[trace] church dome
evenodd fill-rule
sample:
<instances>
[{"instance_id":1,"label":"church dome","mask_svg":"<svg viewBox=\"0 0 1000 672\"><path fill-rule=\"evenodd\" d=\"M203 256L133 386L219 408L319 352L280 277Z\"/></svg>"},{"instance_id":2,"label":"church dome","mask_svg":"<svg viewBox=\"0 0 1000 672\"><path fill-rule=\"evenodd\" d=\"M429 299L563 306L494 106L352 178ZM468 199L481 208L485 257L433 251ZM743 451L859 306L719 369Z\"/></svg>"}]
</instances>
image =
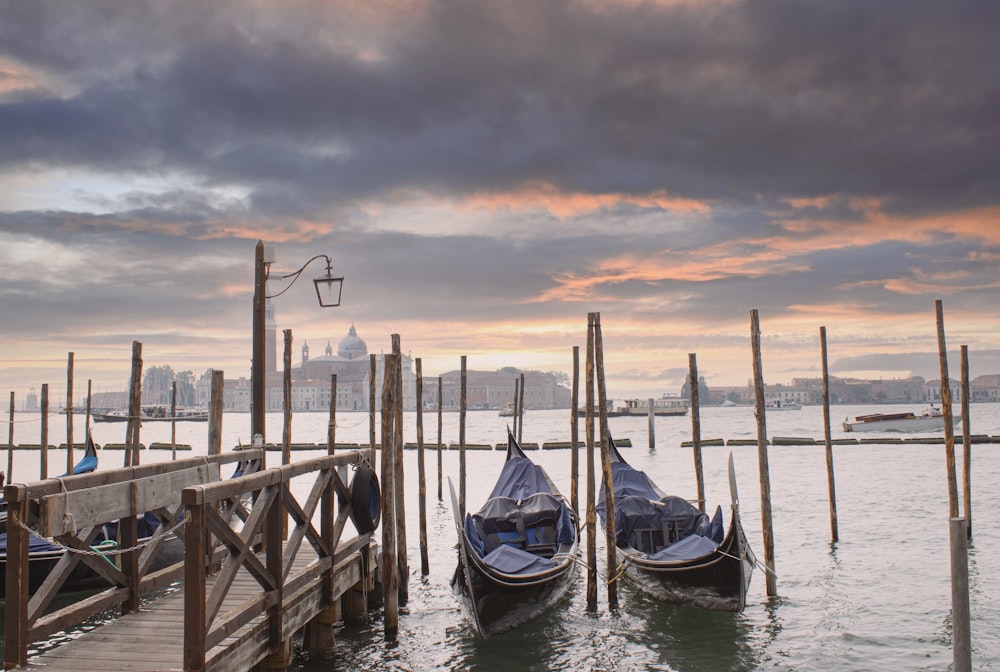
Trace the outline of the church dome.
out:
<instances>
[{"instance_id":1,"label":"church dome","mask_svg":"<svg viewBox=\"0 0 1000 672\"><path fill-rule=\"evenodd\" d=\"M355 326L352 324L349 330L348 335L341 340L338 345L338 355L343 358L348 359L352 359L367 356L367 345L364 340L357 336Z\"/></svg>"}]
</instances>

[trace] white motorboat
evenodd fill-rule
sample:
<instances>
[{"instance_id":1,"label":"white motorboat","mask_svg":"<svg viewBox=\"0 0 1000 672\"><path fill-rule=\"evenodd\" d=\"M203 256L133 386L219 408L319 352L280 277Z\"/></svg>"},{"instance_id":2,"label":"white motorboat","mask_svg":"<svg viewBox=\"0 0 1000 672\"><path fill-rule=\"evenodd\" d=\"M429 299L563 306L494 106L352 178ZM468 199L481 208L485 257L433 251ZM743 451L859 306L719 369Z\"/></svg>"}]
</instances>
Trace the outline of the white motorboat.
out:
<instances>
[{"instance_id":1,"label":"white motorboat","mask_svg":"<svg viewBox=\"0 0 1000 672\"><path fill-rule=\"evenodd\" d=\"M802 404L798 402L794 401L778 399L774 399L770 400L766 400L764 406L766 411L798 410L802 410Z\"/></svg>"},{"instance_id":2,"label":"white motorboat","mask_svg":"<svg viewBox=\"0 0 1000 672\"><path fill-rule=\"evenodd\" d=\"M852 423L847 417L842 424L844 432L871 432L875 431L904 432L912 432L933 431L943 429L945 425L944 415L938 408L931 406L919 414L908 412L873 414L857 416ZM960 422L960 418L953 418L954 424Z\"/></svg>"}]
</instances>

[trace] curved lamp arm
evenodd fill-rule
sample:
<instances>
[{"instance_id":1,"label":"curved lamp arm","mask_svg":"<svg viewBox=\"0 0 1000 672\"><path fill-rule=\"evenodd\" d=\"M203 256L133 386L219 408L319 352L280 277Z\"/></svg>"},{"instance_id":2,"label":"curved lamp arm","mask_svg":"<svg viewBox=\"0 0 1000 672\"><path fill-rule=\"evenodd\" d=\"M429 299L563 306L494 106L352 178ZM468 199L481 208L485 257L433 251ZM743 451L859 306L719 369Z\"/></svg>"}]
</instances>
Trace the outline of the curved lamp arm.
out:
<instances>
[{"instance_id":1,"label":"curved lamp arm","mask_svg":"<svg viewBox=\"0 0 1000 672\"><path fill-rule=\"evenodd\" d=\"M318 259L324 259L326 263L325 275L314 278L314 284L321 307L336 307L340 305L341 294L344 277L332 275L332 260L326 254L319 254L306 261L298 270L277 277L281 280L292 278L291 282L283 289L275 294L266 296L267 299L275 298L287 292L312 262Z\"/></svg>"}]
</instances>

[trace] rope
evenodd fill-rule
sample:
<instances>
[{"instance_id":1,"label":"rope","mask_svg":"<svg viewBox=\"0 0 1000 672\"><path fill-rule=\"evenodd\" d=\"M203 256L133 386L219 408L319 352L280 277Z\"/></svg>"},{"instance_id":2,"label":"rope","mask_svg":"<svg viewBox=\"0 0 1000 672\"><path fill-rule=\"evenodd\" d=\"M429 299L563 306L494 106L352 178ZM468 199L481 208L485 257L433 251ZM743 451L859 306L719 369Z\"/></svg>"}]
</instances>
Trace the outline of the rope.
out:
<instances>
[{"instance_id":1,"label":"rope","mask_svg":"<svg viewBox=\"0 0 1000 672\"><path fill-rule=\"evenodd\" d=\"M618 581L625 573L630 562L630 558L626 557L626 559L616 568L614 576L606 582L606 585L610 585Z\"/></svg>"},{"instance_id":2,"label":"rope","mask_svg":"<svg viewBox=\"0 0 1000 672\"><path fill-rule=\"evenodd\" d=\"M56 539L52 539L51 543L63 549L64 551L81 555L98 556L104 557L121 555L131 552L140 550L149 545L155 540L153 536L148 538L141 540L134 546L126 548L116 548L113 550L99 550L105 545L111 544L117 547L117 543L113 540L106 540L96 546L92 546L90 550L80 549L62 544ZM173 534L186 523L186 520L181 520L168 530L161 536L165 536ZM17 524L32 535L39 536L36 531L33 530L20 520L18 518Z\"/></svg>"},{"instance_id":3,"label":"rope","mask_svg":"<svg viewBox=\"0 0 1000 672\"><path fill-rule=\"evenodd\" d=\"M754 565L762 571L769 573L776 578L778 578L778 576L774 570L761 561L755 558ZM742 557L738 557L720 550L716 550L719 554L732 559L740 561L745 560L746 554Z\"/></svg>"}]
</instances>

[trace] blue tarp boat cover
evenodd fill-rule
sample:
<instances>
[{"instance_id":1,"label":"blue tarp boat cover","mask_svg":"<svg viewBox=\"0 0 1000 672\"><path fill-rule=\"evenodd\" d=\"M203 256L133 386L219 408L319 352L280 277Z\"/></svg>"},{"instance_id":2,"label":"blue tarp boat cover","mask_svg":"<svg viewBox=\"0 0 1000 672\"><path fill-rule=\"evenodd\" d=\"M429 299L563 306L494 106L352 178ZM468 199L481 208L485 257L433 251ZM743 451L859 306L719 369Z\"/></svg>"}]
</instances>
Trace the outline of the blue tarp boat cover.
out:
<instances>
[{"instance_id":1,"label":"blue tarp boat cover","mask_svg":"<svg viewBox=\"0 0 1000 672\"><path fill-rule=\"evenodd\" d=\"M43 538L31 534L29 537L29 553L33 553L53 551L57 551L62 550L60 546L55 545ZM5 532L0 535L0 554L6 556L8 543L8 537Z\"/></svg>"},{"instance_id":2,"label":"blue tarp boat cover","mask_svg":"<svg viewBox=\"0 0 1000 672\"><path fill-rule=\"evenodd\" d=\"M550 485L543 469L525 457L517 457L506 460L496 483L488 498L505 497L517 500L525 499L538 492L552 494Z\"/></svg>"},{"instance_id":3,"label":"blue tarp boat cover","mask_svg":"<svg viewBox=\"0 0 1000 672\"><path fill-rule=\"evenodd\" d=\"M724 539L724 527L720 507L712 518L682 498L675 496L663 496L644 473L623 462L613 462L611 466L615 497L615 522L616 542L620 547L635 548L653 560L672 561L696 558L714 550ZM602 486L598 499L597 512L606 525L606 508Z\"/></svg>"},{"instance_id":4,"label":"blue tarp boat cover","mask_svg":"<svg viewBox=\"0 0 1000 672\"><path fill-rule=\"evenodd\" d=\"M506 544L501 544L491 552L483 558L485 564L503 573L515 575L520 574L533 574L554 568L559 564L549 558L545 558Z\"/></svg>"}]
</instances>

